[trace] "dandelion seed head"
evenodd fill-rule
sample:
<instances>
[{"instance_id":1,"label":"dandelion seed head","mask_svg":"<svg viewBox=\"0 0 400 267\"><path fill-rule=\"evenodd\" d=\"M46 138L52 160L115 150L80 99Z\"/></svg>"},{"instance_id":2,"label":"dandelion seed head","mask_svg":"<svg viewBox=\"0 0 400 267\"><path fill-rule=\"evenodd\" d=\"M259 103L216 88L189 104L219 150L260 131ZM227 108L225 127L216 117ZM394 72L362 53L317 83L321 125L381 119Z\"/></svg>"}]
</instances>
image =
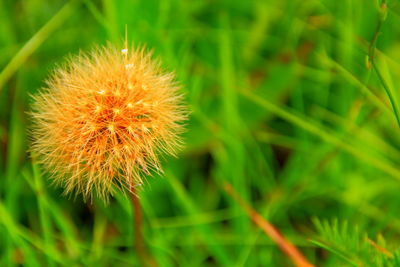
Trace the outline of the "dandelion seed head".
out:
<instances>
[{"instance_id":1,"label":"dandelion seed head","mask_svg":"<svg viewBox=\"0 0 400 267\"><path fill-rule=\"evenodd\" d=\"M126 64L125 67L127 69L129 69L133 67L133 64Z\"/></svg>"},{"instance_id":2,"label":"dandelion seed head","mask_svg":"<svg viewBox=\"0 0 400 267\"><path fill-rule=\"evenodd\" d=\"M56 183L64 186L66 193L81 193L87 198L93 197L95 193L105 200L117 189L125 188L130 189L142 184L144 177L153 171L161 172L159 157L163 154L175 155L181 146L182 123L186 118L186 111L173 74L164 72L156 61L143 49L118 49L111 46L97 49L87 54L81 54L70 59L67 64L55 70L47 84L47 88L42 89L34 98L32 116L33 120L32 135L33 139L32 150Z\"/></svg>"}]
</instances>

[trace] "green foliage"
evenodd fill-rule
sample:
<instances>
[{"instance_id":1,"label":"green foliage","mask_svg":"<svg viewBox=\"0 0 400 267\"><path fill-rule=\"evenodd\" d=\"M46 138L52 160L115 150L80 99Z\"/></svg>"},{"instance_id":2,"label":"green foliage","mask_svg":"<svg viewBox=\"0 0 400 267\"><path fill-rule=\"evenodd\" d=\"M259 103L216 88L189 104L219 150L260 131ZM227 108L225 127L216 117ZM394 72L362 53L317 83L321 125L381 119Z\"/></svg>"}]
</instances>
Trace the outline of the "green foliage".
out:
<instances>
[{"instance_id":1,"label":"green foliage","mask_svg":"<svg viewBox=\"0 0 400 267\"><path fill-rule=\"evenodd\" d=\"M386 242L382 235L378 235L378 244L377 244L369 238L366 231L361 231L357 225L352 225L347 222L348 221L340 222L335 218L331 223L326 220L313 219L318 235L318 236L315 240L311 240L311 242L335 255L340 259L330 261L331 266L342 266L346 265L351 266L400 266L399 253L393 254L385 248Z\"/></svg>"},{"instance_id":2,"label":"green foliage","mask_svg":"<svg viewBox=\"0 0 400 267\"><path fill-rule=\"evenodd\" d=\"M397 123L400 98L400 42L400 6L398 1L283 0L190 0L122 0L24 1L0 0L0 266L141 266L134 247L134 227L131 201L124 191L115 195L107 207L95 198L91 204L64 195L34 161L29 153L30 95L36 93L55 66L62 63L65 56L109 42L123 46L125 25L129 26L129 40L136 44L145 44L161 59L166 69L175 71L191 112L185 135L185 148L178 158L166 158L163 163L165 173L160 177L149 177L139 192L144 214L143 233L148 252L160 266L292 266L289 257L258 228L251 221L238 203L223 192L222 184L229 182L243 199L273 224L316 266L400 266L400 197L400 135Z\"/></svg>"}]
</instances>

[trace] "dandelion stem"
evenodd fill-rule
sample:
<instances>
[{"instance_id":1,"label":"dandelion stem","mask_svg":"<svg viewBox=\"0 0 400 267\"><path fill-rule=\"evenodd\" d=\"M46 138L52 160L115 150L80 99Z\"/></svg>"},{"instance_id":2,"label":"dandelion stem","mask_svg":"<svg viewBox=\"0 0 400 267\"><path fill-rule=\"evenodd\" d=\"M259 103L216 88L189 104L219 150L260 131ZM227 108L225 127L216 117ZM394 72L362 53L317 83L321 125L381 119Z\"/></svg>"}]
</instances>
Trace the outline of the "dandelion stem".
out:
<instances>
[{"instance_id":1,"label":"dandelion stem","mask_svg":"<svg viewBox=\"0 0 400 267\"><path fill-rule=\"evenodd\" d=\"M137 194L134 185L131 188L131 198L133 210L134 218L134 245L137 255L142 266L155 267L157 265L154 260L150 258L147 252L145 247L142 229L143 229L143 218L140 201L139 197Z\"/></svg>"}]
</instances>

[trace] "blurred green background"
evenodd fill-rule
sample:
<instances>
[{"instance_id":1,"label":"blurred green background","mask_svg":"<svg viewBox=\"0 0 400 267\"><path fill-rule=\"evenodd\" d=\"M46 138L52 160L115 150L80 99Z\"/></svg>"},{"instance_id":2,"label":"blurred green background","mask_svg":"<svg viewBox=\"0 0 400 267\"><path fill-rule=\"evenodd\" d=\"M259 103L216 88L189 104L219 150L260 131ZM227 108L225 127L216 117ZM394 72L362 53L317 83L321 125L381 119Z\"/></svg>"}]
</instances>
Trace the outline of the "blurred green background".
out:
<instances>
[{"instance_id":1,"label":"blurred green background","mask_svg":"<svg viewBox=\"0 0 400 267\"><path fill-rule=\"evenodd\" d=\"M80 198L62 196L62 189L54 187L40 166L33 164L28 153L30 119L27 114L31 101L30 94L37 92L56 65L63 62L63 58L108 42L123 46L124 28L128 26L130 42L151 48L167 70L174 70L186 96L191 114L184 137L186 145L179 158L164 158L165 175L149 177L140 192L143 213L145 246L158 266L293 266L292 262L262 230L255 225L241 206L223 190L224 183L230 183L243 199L274 225L316 266L400 266L398 251L400 240L400 132L394 111L399 107L400 41L400 1L393 0L387 2L355 0L164 0L78 1L0 0L0 266L142 266L134 249L133 214L130 199L123 193L116 195L107 206L97 200L87 204Z\"/></svg>"}]
</instances>

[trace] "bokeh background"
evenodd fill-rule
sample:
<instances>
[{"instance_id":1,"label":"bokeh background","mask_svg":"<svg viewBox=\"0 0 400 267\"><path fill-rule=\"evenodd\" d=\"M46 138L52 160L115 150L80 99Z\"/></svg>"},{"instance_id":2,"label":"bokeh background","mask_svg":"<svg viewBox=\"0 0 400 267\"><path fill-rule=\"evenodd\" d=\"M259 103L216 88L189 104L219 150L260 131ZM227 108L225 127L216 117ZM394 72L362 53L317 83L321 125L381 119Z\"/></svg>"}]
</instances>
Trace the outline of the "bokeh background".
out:
<instances>
[{"instance_id":1,"label":"bokeh background","mask_svg":"<svg viewBox=\"0 0 400 267\"><path fill-rule=\"evenodd\" d=\"M291 259L254 223L239 202L224 191L227 183L264 218L270 222L315 266L400 266L397 254L400 242L400 131L394 111L399 108L400 41L400 1L330 0L180 0L101 0L52 1L36 0L0 0L0 266L141 266L134 247L134 219L129 196L121 192L113 197L107 206L97 199L85 203L81 197L62 196L62 189L53 186L41 167L33 163L29 154L30 96L43 86L51 71L68 56L109 42L123 46L125 24L128 28L129 41L152 49L167 70L175 71L191 113L184 136L186 146L177 158L164 158L164 175L149 177L140 192L143 215L144 243L157 266L293 266Z\"/></svg>"}]
</instances>

